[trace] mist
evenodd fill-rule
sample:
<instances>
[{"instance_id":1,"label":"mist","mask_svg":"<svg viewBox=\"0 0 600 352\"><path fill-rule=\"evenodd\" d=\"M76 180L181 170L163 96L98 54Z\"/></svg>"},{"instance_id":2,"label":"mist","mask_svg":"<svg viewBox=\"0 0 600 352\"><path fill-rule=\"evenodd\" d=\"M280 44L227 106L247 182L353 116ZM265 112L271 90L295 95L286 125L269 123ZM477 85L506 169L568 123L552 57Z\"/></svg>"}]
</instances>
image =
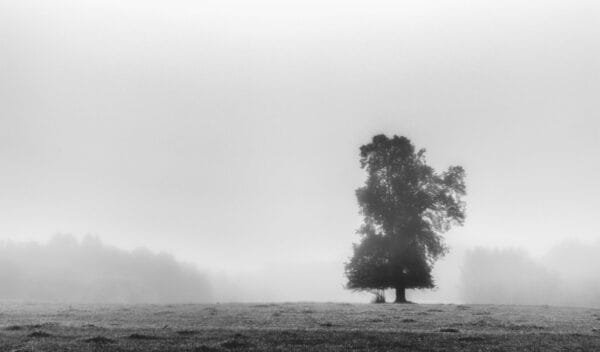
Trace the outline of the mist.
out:
<instances>
[{"instance_id":1,"label":"mist","mask_svg":"<svg viewBox=\"0 0 600 352\"><path fill-rule=\"evenodd\" d=\"M353 292L345 288L344 264L343 260L302 262L284 261L273 261L257 267L251 266L243 270L220 270L218 264L205 266L180 261L174 255L164 252L155 252L142 247L132 250L126 250L106 243L96 236L79 237L59 233L46 242L5 241L0 244L0 300L27 302L102 303L159 303L272 302L368 302L373 298L370 292ZM457 280L458 276L458 262L462 257L459 250L442 259L435 269L439 287L433 290L416 290L408 293L415 301L452 303L458 300Z\"/></svg>"},{"instance_id":2,"label":"mist","mask_svg":"<svg viewBox=\"0 0 600 352\"><path fill-rule=\"evenodd\" d=\"M567 241L554 246L547 253L535 258L524 249L516 248L490 249L481 247L467 251L461 270L461 297L466 303L537 305L600 307L600 278L597 274L600 264L600 259L597 255L600 251L600 242L590 243L575 241Z\"/></svg>"},{"instance_id":3,"label":"mist","mask_svg":"<svg viewBox=\"0 0 600 352\"><path fill-rule=\"evenodd\" d=\"M588 242L570 240L554 244L548 251L535 254L522 247L473 247L456 245L450 247L450 251L434 265L433 272L436 288L407 291L407 299L417 303L473 304L501 304L600 307L600 278L596 275L600 267L600 241ZM374 296L368 292L352 292L345 288L346 279L343 274L343 262L288 263L278 262L244 273L231 273L223 272L211 275L211 282L220 302L276 302L295 301L370 302ZM388 299L394 296L390 289L387 293Z\"/></svg>"},{"instance_id":4,"label":"mist","mask_svg":"<svg viewBox=\"0 0 600 352\"><path fill-rule=\"evenodd\" d=\"M96 236L55 235L46 243L6 241L0 243L0 300L30 302L107 303L170 303L261 302L370 302L374 295L368 292L353 292L345 288L344 264L340 261L286 262L271 262L259 267L250 267L246 270L228 271L181 261L171 254L163 252L157 253L144 248L126 250L105 243ZM522 247L475 247L453 246L447 255L436 263L433 270L436 287L430 290L408 290L407 299L419 303L502 304L600 307L600 279L596 274L600 266L600 242L567 241L557 244L545 253L535 256Z\"/></svg>"},{"instance_id":5,"label":"mist","mask_svg":"<svg viewBox=\"0 0 600 352\"><path fill-rule=\"evenodd\" d=\"M586 245L598 237L597 211L600 138L600 82L599 7L597 2L531 1L379 2L373 6L354 1L296 2L289 8L271 0L248 4L235 0L221 2L155 1L6 1L0 1L0 239L0 288L0 299L89 302L198 302L327 301L368 302L373 295L346 290L344 272L361 219L354 191L364 183L357 149L377 133L404 135L428 150L428 160L436 170L459 164L467 170L467 219L464 226L444 234L451 251L434 266L435 289L407 291L407 298L415 302L598 305L598 244ZM103 240L77 235L98 232ZM586 242L562 242L577 237ZM51 237L54 232L76 235Z\"/></svg>"},{"instance_id":6,"label":"mist","mask_svg":"<svg viewBox=\"0 0 600 352\"><path fill-rule=\"evenodd\" d=\"M87 236L80 240L70 235L55 235L48 243L25 242L3 242L0 246L0 300L47 302L92 303L172 303L205 302L211 300L212 292L207 277L192 265L176 261L173 256L163 253L155 253L142 248L131 251L122 250L105 244L96 237Z\"/></svg>"}]
</instances>

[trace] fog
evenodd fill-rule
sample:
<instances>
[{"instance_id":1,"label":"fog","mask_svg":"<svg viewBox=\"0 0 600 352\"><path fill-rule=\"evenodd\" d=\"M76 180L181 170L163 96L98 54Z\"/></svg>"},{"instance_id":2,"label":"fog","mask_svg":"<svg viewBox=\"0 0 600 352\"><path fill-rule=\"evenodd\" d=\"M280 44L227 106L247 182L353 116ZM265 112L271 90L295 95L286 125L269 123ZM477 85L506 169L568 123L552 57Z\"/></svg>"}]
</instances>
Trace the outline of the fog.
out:
<instances>
[{"instance_id":1,"label":"fog","mask_svg":"<svg viewBox=\"0 0 600 352\"><path fill-rule=\"evenodd\" d=\"M372 296L345 290L344 265L359 237L354 233L362 221L354 192L366 180L359 163L359 147L379 133L404 135L427 151L428 163L438 171L459 164L467 170L466 224L445 234L451 252L433 268L438 289L407 292L408 298L417 302L594 304L597 244L600 228L596 220L599 196L600 150L600 7L598 2L549 0L363 1L287 1L87 0L0 0L0 241L0 299L138 302L231 301L369 301ZM81 235L97 233L101 241Z\"/></svg>"},{"instance_id":2,"label":"fog","mask_svg":"<svg viewBox=\"0 0 600 352\"><path fill-rule=\"evenodd\" d=\"M488 304L542 305L600 307L600 278L597 274L600 269L600 242L583 242L572 240L556 244L546 252L536 255L521 247L478 247L452 246L448 254L436 263L433 270L436 288L429 290L408 290L407 295L409 300L419 303ZM226 274L213 276L213 284L220 300L248 302L259 301L321 301L344 302L370 302L373 297L370 293L353 293L344 288L343 264L336 262L293 264L277 263L243 274L230 276ZM387 293L388 300L394 297L391 291Z\"/></svg>"},{"instance_id":3,"label":"fog","mask_svg":"<svg viewBox=\"0 0 600 352\"><path fill-rule=\"evenodd\" d=\"M464 301L470 303L488 303L503 304L577 306L600 307L600 277L598 273L600 269L600 242L590 243L571 241L554 246L548 253L536 258L523 249L508 248L502 249L493 249L479 248L467 251L461 271L461 296Z\"/></svg>"},{"instance_id":4,"label":"fog","mask_svg":"<svg viewBox=\"0 0 600 352\"><path fill-rule=\"evenodd\" d=\"M0 300L20 301L86 303L170 303L319 301L336 302L370 302L373 297L369 292L352 292L345 289L344 262L272 262L267 265L236 272L220 271L180 261L171 254L153 252L147 249L124 250L105 243L95 236L54 235L47 243L6 241L0 244ZM433 267L437 287L431 290L408 290L408 300L421 303L455 303L577 306L600 307L600 277L596 274L600 268L600 242L591 243L568 241L556 245L543 255L534 256L522 248L455 247ZM393 293L389 291L388 298L393 298Z\"/></svg>"},{"instance_id":5,"label":"fog","mask_svg":"<svg viewBox=\"0 0 600 352\"><path fill-rule=\"evenodd\" d=\"M0 246L0 299L4 300L49 302L162 303L206 302L212 299L211 288L206 277L193 266L176 261L171 255L153 253L145 249L126 251L104 244L97 238L88 236L80 240L68 235L55 235L48 243L29 243L4 242Z\"/></svg>"},{"instance_id":6,"label":"fog","mask_svg":"<svg viewBox=\"0 0 600 352\"><path fill-rule=\"evenodd\" d=\"M144 248L128 251L103 243L97 236L85 236L80 239L71 235L54 235L47 243L6 241L0 244L0 300L44 302L93 303L186 303L231 302L300 301L355 301L359 299L368 300L368 295L355 295L343 289L343 263L335 262L311 263L273 263L269 266L239 273L221 272L179 261L172 255L165 253L156 253Z\"/></svg>"}]
</instances>

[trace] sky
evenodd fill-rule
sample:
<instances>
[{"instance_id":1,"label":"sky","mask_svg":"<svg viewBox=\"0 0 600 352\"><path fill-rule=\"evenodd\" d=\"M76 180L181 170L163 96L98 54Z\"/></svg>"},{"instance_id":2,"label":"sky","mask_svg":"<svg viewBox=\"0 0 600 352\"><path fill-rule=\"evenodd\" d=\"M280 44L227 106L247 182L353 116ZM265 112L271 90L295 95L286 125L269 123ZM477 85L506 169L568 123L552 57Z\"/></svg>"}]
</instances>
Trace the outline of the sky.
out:
<instances>
[{"instance_id":1,"label":"sky","mask_svg":"<svg viewBox=\"0 0 600 352\"><path fill-rule=\"evenodd\" d=\"M206 269L238 275L264 266L340 263L340 278L361 221L354 192L366 179L359 165L359 147L378 133L408 136L418 148L427 148L427 161L439 171L456 164L467 169L467 221L445 235L450 248L491 247L521 247L538 256L568 238L595 243L600 239L597 214L600 191L600 99L600 5L591 1L318 1L279 2L128 0L33 1L0 0L0 240L47 241L57 233L98 236L105 242L127 250L142 247L165 252Z\"/></svg>"}]
</instances>

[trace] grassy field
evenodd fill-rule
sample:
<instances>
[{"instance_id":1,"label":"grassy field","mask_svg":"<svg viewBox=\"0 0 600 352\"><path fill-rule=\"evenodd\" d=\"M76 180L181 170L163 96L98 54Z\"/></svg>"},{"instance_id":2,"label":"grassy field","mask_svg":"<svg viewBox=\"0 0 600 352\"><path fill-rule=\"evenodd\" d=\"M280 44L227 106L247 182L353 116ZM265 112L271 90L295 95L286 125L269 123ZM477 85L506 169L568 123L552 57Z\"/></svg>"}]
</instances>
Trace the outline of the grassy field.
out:
<instances>
[{"instance_id":1,"label":"grassy field","mask_svg":"<svg viewBox=\"0 0 600 352\"><path fill-rule=\"evenodd\" d=\"M530 306L444 305L344 304L322 303L176 305L62 305L1 303L0 308L0 351L268 351L546 351L600 351L600 309L537 307Z\"/></svg>"}]
</instances>

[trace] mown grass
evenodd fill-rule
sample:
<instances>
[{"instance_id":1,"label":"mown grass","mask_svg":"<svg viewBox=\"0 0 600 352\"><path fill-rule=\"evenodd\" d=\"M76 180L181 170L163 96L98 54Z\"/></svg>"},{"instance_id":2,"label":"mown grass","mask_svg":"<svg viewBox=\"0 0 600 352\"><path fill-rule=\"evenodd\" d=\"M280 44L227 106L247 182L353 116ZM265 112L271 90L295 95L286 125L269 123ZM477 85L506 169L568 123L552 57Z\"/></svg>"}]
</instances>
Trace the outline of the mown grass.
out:
<instances>
[{"instance_id":1,"label":"mown grass","mask_svg":"<svg viewBox=\"0 0 600 352\"><path fill-rule=\"evenodd\" d=\"M55 304L5 304L0 304L0 351L596 351L600 350L600 309L464 305L329 304L325 303L176 305L84 305L70 306Z\"/></svg>"}]
</instances>

